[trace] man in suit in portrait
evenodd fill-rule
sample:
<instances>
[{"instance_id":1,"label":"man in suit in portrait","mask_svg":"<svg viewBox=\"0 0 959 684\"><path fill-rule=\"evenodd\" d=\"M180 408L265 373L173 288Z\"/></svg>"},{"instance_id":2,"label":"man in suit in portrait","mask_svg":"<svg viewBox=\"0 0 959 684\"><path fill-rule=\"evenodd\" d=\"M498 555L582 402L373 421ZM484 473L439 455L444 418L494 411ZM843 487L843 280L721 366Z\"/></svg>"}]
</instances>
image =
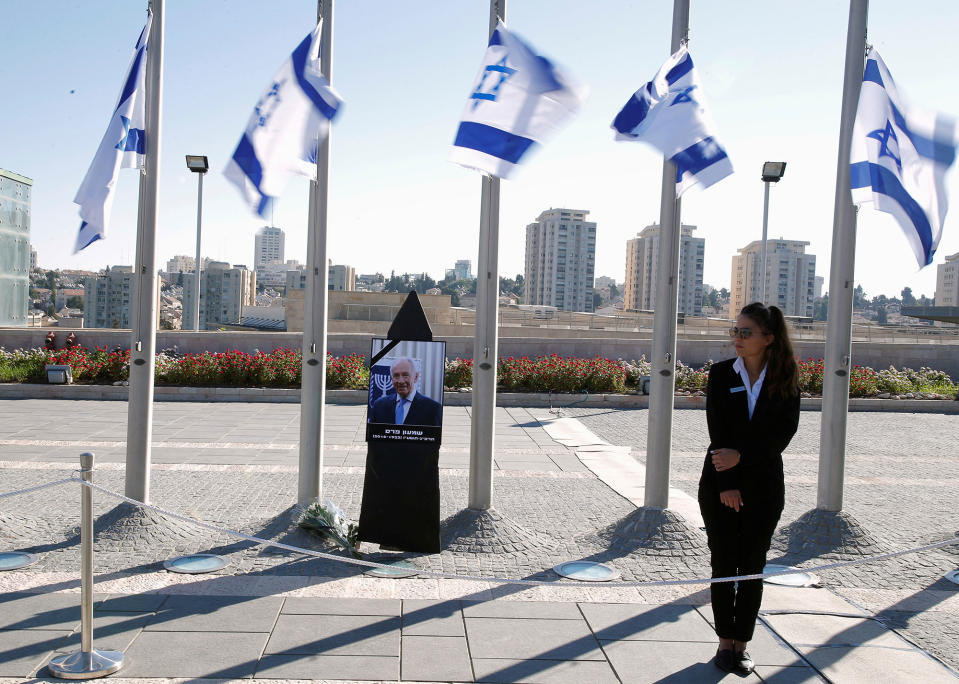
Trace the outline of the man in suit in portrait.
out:
<instances>
[{"instance_id":1,"label":"man in suit in portrait","mask_svg":"<svg viewBox=\"0 0 959 684\"><path fill-rule=\"evenodd\" d=\"M412 358L404 357L394 361L391 367L391 379L396 395L386 395L376 400L373 404L370 422L376 423L436 426L442 426L442 407L440 403L416 391L416 386L419 376Z\"/></svg>"}]
</instances>

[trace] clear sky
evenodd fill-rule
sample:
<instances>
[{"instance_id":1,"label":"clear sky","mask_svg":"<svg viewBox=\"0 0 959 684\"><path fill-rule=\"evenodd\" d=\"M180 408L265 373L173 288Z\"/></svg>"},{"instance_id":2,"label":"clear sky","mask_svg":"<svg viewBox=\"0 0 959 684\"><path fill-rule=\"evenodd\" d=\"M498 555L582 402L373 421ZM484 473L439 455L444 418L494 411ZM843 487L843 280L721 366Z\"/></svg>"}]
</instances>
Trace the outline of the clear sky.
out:
<instances>
[{"instance_id":1,"label":"clear sky","mask_svg":"<svg viewBox=\"0 0 959 684\"><path fill-rule=\"evenodd\" d=\"M334 262L352 264L359 273L426 272L437 278L459 258L478 259L480 176L446 161L460 114L476 76L489 33L487 0L450 0L421 3L340 1L335 4L333 83L346 102L332 132L328 251ZM728 288L735 250L761 237L763 188L759 175L764 160L787 161L786 175L771 192L769 236L807 240L828 288L844 51L849 7L847 0L789 2L692 0L689 43L715 122L737 173L705 191L685 194L681 218L706 239L705 283ZM134 43L145 20L146 0L0 0L5 31L0 48L0 76L4 101L0 116L0 167L33 178L32 239L42 267L95 269L132 262L135 252L137 172L122 169L108 238L72 255L78 220L72 201L110 117ZM514 0L507 2L507 25L590 87L591 95L578 117L501 189L500 273L509 277L523 271L525 226L550 206L586 209L598 224L596 274L624 279L625 241L659 218L662 157L642 144L614 142L609 123L631 93L652 77L669 53L672 3L667 0ZM254 233L264 223L251 214L222 174L255 102L277 68L315 24L315 1L167 0L157 268L175 254L195 254L196 180L185 167L184 154L207 154L212 168L204 184L203 255L252 266ZM871 0L868 41L878 48L900 88L913 103L959 116L959 54L944 40L959 23L959 4L952 0ZM896 295L906 285L917 295L934 295L935 265L921 271L892 217L864 208L859 219L855 278L870 295ZM306 259L307 181L294 178L276 207L273 223L287 232L287 258ZM935 263L959 250L959 183L953 170L948 180L952 203Z\"/></svg>"}]
</instances>

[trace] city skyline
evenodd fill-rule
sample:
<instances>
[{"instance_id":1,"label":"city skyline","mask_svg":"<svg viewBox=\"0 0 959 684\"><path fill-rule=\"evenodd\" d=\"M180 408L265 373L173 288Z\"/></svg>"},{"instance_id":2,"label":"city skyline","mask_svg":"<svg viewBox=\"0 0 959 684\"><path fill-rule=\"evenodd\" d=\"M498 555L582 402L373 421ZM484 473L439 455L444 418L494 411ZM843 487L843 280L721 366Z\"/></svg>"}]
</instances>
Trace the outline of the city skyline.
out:
<instances>
[{"instance_id":1,"label":"city skyline","mask_svg":"<svg viewBox=\"0 0 959 684\"><path fill-rule=\"evenodd\" d=\"M337 6L332 83L345 99L343 113L333 127L329 253L364 272L404 270L440 275L457 259L477 259L480 177L446 162L462 104L487 41L488 3L483 1L412 12L385 2ZM842 71L848 4L816 0L797 6L772 7L756 2L691 8L690 44L720 135L737 172L708 190L683 196L682 222L696 225L711 247L703 281L717 287L729 287L729 257L761 233L762 193L759 171L764 160L787 160L789 172L771 193L769 237L808 240L828 289ZM623 245L644 226L658 222L662 159L647 147L613 142L609 122L631 93L652 76L667 54L672 8L613 1L598 12L580 12L578 3L534 1L507 7L507 25L591 87L593 93L579 116L502 188L500 275L522 273L523 229L546 206L586 207L600 227L595 273L624 280ZM107 238L74 257L69 252L78 224L73 198L108 119L147 4L103 1L74 6L45 2L11 5L4 14L17 28L7 45L18 57L19 107L11 107L0 166L35 180L32 239L43 266L95 270L107 264L131 264L135 253L136 172L121 170L113 223ZM315 24L316 2L283 3L264 15L255 3L237 0L228 14L204 3L167 6L158 256L195 252L196 182L183 163L183 154L208 154L212 168L204 184L203 255L234 263L250 263L248 242L264 222L250 213L221 172L267 79ZM919 14L891 0L870 2L870 37L911 102L932 109L959 114L959 92L942 88L940 75L959 65L959 56L948 54L930 71L920 40L935 26L959 19L959 6L940 0ZM892 218L867 208L860 212L855 280L870 294L895 294L906 285L918 294L935 295L936 268L918 271ZM270 222L287 230L289 254L306 256L307 180L293 179ZM956 208L952 207L934 264L959 251ZM232 36L196 60L196 48L213 32ZM66 63L48 51L52 42L75 57ZM384 65L381 54L399 55L401 67ZM782 41L782 26L790 26L791 43ZM383 103L391 103L389 121L382 120ZM953 197L958 183L952 173L947 181Z\"/></svg>"}]
</instances>

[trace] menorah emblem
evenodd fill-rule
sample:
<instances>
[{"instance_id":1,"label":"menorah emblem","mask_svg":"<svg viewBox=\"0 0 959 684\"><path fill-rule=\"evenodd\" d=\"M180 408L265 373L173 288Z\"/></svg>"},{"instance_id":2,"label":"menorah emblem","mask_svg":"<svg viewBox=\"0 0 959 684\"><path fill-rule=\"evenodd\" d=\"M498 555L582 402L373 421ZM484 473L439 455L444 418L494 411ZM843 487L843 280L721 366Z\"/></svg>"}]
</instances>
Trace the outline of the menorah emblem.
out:
<instances>
[{"instance_id":1,"label":"menorah emblem","mask_svg":"<svg viewBox=\"0 0 959 684\"><path fill-rule=\"evenodd\" d=\"M374 385L380 390L382 394L386 394L388 390L392 388L393 383L390 374L382 375L378 374L374 376Z\"/></svg>"}]
</instances>

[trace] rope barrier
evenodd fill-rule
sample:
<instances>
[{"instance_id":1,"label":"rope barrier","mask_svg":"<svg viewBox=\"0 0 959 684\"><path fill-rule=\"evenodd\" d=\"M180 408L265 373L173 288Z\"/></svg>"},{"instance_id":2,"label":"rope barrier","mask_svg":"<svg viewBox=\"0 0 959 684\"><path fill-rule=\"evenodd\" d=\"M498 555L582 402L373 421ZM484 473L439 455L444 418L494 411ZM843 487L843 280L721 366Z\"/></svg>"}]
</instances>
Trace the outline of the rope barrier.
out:
<instances>
[{"instance_id":1,"label":"rope barrier","mask_svg":"<svg viewBox=\"0 0 959 684\"><path fill-rule=\"evenodd\" d=\"M855 560L842 561L805 568L718 578L704 578L646 581L602 582L602 586L619 588L690 585L752 580L804 572L818 572L883 560L951 545L959 543L959 535L952 538L904 550L886 553ZM150 504L145 504L95 484L74 478L80 484L139 507L155 511L175 519L213 531L226 534L261 545L269 546L309 556L366 567L395 570L396 566L315 551L260 538L233 530L197 520ZM487 582L501 584L560 587L583 587L581 582L518 579L479 575L462 575L416 568L417 575L437 578Z\"/></svg>"},{"instance_id":2,"label":"rope barrier","mask_svg":"<svg viewBox=\"0 0 959 684\"><path fill-rule=\"evenodd\" d=\"M229 535L255 544L277 548L308 556L365 567L395 570L393 565L357 559L316 551L257 537L208 523L150 504L146 504L75 476L7 493L0 494L0 499L28 493L73 482L141 508L155 511L171 518L212 531ZM703 578L643 581L603 582L601 586L620 588L691 585L762 579L801 572L820 572L872 562L887 560L895 557L922 552L959 543L959 535L952 538L903 550L885 553L854 560L841 561L804 568L717 578ZM500 584L560 587L584 587L582 582L519 579L480 575L463 575L416 568L417 575L437 578L486 582Z\"/></svg>"}]
</instances>

